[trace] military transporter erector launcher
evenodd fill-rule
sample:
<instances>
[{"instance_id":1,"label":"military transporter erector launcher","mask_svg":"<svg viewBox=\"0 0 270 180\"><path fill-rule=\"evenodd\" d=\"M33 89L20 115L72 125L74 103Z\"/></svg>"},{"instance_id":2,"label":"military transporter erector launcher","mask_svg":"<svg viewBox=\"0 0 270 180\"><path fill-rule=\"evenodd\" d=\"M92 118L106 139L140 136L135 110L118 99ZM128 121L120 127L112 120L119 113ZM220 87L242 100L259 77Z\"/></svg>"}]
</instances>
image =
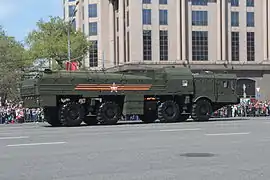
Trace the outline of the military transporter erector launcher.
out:
<instances>
[{"instance_id":1,"label":"military transporter erector launcher","mask_svg":"<svg viewBox=\"0 0 270 180\"><path fill-rule=\"evenodd\" d=\"M208 121L212 113L224 106L239 103L239 99L236 92L237 77L233 74L221 73L220 74L204 71L200 73L192 73L190 69L185 67L178 68L170 67L152 70L123 72L66 72L46 70L38 74L35 78L24 80L21 85L21 95L25 107L32 108L43 107L45 120L53 126L77 126L84 122L88 125L103 124L116 124L122 117L122 115L138 115L143 122L147 123L151 123L158 119L162 122L177 122L186 121L190 116L196 121Z\"/></svg>"}]
</instances>

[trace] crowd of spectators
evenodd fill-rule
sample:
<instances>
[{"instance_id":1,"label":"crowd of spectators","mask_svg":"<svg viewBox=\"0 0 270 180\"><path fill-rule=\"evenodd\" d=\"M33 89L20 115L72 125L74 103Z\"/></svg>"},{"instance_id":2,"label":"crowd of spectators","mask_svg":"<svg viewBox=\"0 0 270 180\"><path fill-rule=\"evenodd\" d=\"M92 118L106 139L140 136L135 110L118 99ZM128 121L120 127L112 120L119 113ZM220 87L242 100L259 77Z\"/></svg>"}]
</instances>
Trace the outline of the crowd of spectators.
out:
<instances>
[{"instance_id":1,"label":"crowd of spectators","mask_svg":"<svg viewBox=\"0 0 270 180\"><path fill-rule=\"evenodd\" d=\"M243 101L238 105L228 106L224 107L213 113L212 117L216 118L235 117L248 117L269 116L270 114L270 101L263 101L265 102L250 99ZM16 104L8 103L4 106L0 106L0 124L20 123L35 122L42 122L44 118L42 109L40 108L36 108L28 109L30 108L25 108L20 104ZM132 116L127 118L129 119L127 120L136 120L140 119L136 116Z\"/></svg>"},{"instance_id":2,"label":"crowd of spectators","mask_svg":"<svg viewBox=\"0 0 270 180\"><path fill-rule=\"evenodd\" d=\"M258 101L250 99L243 101L238 105L228 106L224 107L215 112L214 111L213 117L250 117L269 116L270 114L270 101Z\"/></svg>"},{"instance_id":3,"label":"crowd of spectators","mask_svg":"<svg viewBox=\"0 0 270 180\"><path fill-rule=\"evenodd\" d=\"M17 123L34 122L38 122L42 121L43 117L42 109L40 108L34 109L36 108L31 109L27 108L22 108L24 107L20 104L16 104L8 103L4 106L1 106L0 109L0 124L8 124Z\"/></svg>"}]
</instances>

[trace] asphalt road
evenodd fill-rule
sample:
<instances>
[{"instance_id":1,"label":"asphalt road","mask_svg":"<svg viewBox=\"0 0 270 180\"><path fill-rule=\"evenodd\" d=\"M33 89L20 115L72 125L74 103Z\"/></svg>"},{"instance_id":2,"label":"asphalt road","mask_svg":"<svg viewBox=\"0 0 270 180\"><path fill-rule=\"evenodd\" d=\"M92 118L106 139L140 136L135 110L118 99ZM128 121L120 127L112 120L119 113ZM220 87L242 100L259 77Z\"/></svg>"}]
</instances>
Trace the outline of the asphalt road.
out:
<instances>
[{"instance_id":1,"label":"asphalt road","mask_svg":"<svg viewBox=\"0 0 270 180\"><path fill-rule=\"evenodd\" d=\"M116 180L218 180L270 180L270 118L261 118L256 119L229 121L194 122L170 124L130 124L111 126L86 126L70 128L56 128L48 127L42 123L36 124L12 125L0 125L0 180Z\"/></svg>"}]
</instances>

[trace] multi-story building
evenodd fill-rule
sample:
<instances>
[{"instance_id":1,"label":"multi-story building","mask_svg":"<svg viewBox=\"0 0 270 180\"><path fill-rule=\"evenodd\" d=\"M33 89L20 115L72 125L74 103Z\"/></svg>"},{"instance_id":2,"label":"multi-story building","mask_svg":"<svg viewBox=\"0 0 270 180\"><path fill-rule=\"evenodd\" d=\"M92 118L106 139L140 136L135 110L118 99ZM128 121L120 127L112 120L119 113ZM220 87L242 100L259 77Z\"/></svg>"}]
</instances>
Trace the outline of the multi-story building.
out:
<instances>
[{"instance_id":1,"label":"multi-story building","mask_svg":"<svg viewBox=\"0 0 270 180\"><path fill-rule=\"evenodd\" d=\"M255 86L260 87L261 91L267 89L268 73L270 69L270 0L169 0L79 0L78 10L76 14L76 27L84 32L88 35L89 40L93 42L86 65L91 68L109 67L123 67L121 68L144 66L159 66L171 64L184 66L188 66L195 70L206 69L216 71L220 70L232 71L238 74L239 78L252 78L252 92L255 95ZM66 0L64 4L66 17L67 18L76 0ZM264 96L270 97L270 92L264 91ZM251 80L243 80L243 83L250 83Z\"/></svg>"}]
</instances>

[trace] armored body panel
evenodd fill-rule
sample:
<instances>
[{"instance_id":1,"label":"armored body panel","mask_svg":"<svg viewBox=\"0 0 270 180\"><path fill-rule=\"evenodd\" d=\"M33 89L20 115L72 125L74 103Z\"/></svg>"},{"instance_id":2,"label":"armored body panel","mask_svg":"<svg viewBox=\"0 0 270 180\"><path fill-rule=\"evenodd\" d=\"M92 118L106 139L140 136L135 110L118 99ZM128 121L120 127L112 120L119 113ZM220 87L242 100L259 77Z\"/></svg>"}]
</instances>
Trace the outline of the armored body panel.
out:
<instances>
[{"instance_id":1,"label":"armored body panel","mask_svg":"<svg viewBox=\"0 0 270 180\"><path fill-rule=\"evenodd\" d=\"M195 96L194 97L194 101L195 101L201 97L205 97L209 98L212 102L223 103L228 103L237 101L238 103L238 95L236 94L236 90L237 76L232 74L225 74L227 73L222 74L218 74L210 72L201 72L203 73L199 73L193 74L194 80L194 92Z\"/></svg>"},{"instance_id":2,"label":"armored body panel","mask_svg":"<svg viewBox=\"0 0 270 180\"><path fill-rule=\"evenodd\" d=\"M46 112L57 114L57 117L48 117L49 113L46 115L50 124L72 125L79 124L83 121L89 124L102 123L109 124L113 122L117 122L121 115L138 114L144 122L152 122L157 118L164 122L183 121L190 115L195 119L209 119L209 113L225 105L238 103L239 99L236 94L235 90L236 86L236 76L231 74L217 74L210 72L205 72L193 74L189 68L165 68L142 71L118 72L114 73L102 72L55 72L49 71L39 74L36 78L23 81L21 89L21 94L25 107L44 107ZM79 118L70 120L69 113L70 109L77 109ZM207 114L200 108L206 107ZM115 115L108 116L109 111ZM53 123L53 118L58 120ZM65 102L63 99L69 99ZM83 103L79 100L83 99Z\"/></svg>"}]
</instances>

